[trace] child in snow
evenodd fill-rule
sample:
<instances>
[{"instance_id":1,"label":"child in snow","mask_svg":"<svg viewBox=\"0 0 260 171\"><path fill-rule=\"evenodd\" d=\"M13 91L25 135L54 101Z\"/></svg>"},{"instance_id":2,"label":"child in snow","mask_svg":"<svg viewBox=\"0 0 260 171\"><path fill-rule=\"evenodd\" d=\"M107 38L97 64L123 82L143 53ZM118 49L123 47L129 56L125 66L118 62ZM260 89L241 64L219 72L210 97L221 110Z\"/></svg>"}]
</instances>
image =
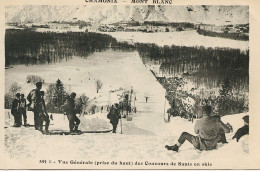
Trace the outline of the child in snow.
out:
<instances>
[{"instance_id":1,"label":"child in snow","mask_svg":"<svg viewBox=\"0 0 260 171\"><path fill-rule=\"evenodd\" d=\"M236 137L237 143L241 137L245 135L248 135L249 133L249 115L247 115L242 118L244 121L244 126L238 129L234 136L233 135L232 139L235 139Z\"/></svg>"},{"instance_id":2,"label":"child in snow","mask_svg":"<svg viewBox=\"0 0 260 171\"><path fill-rule=\"evenodd\" d=\"M11 113L14 117L14 127L20 127L21 125L21 115L18 109L19 108L20 98L20 93L17 93L16 96L17 97L13 100L12 105Z\"/></svg>"},{"instance_id":3,"label":"child in snow","mask_svg":"<svg viewBox=\"0 0 260 171\"><path fill-rule=\"evenodd\" d=\"M203 107L203 117L195 123L195 133L199 136L195 136L190 134L186 132L183 132L178 140L178 141L174 146L170 146L166 145L165 147L169 150L178 151L181 145L187 140L197 149L201 150L211 150L216 148L218 141L219 134L221 129L223 129L225 133L229 133L230 131L229 127L223 123L220 119L211 116L211 112L212 110L211 106L207 105Z\"/></svg>"},{"instance_id":4,"label":"child in snow","mask_svg":"<svg viewBox=\"0 0 260 171\"><path fill-rule=\"evenodd\" d=\"M24 94L21 94L21 97L19 105L19 111L23 117L24 122L24 126L27 126L27 121L26 106L26 99L24 98Z\"/></svg>"}]
</instances>

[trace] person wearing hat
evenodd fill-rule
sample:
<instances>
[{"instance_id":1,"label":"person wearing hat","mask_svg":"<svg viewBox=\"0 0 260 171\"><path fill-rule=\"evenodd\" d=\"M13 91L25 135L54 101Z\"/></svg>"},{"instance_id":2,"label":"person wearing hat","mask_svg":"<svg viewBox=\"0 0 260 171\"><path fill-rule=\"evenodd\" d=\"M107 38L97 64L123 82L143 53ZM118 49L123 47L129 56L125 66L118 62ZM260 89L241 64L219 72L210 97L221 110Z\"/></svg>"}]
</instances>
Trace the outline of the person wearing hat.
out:
<instances>
[{"instance_id":1,"label":"person wearing hat","mask_svg":"<svg viewBox=\"0 0 260 171\"><path fill-rule=\"evenodd\" d=\"M11 113L14 117L14 125L12 126L16 127L20 127L21 125L21 115L19 111L20 94L21 93L18 93L17 92L16 97L13 101L12 104Z\"/></svg>"},{"instance_id":2,"label":"person wearing hat","mask_svg":"<svg viewBox=\"0 0 260 171\"><path fill-rule=\"evenodd\" d=\"M67 101L65 107L65 112L69 121L69 124L70 132L81 132L78 129L80 122L79 118L76 116L75 101L76 93L73 92L68 98L67 96Z\"/></svg>"},{"instance_id":3,"label":"person wearing hat","mask_svg":"<svg viewBox=\"0 0 260 171\"><path fill-rule=\"evenodd\" d=\"M170 150L178 152L179 149L182 144L187 140L197 149L201 151L206 150L211 150L216 148L217 147L218 139L219 134L221 129L223 129L225 133L229 133L230 131L229 127L226 125L218 118L211 116L211 112L212 110L211 106L207 105L203 107L203 117L195 123L195 133L199 135L196 136L192 135L186 132L183 132L178 140L178 142L173 146L169 146L167 145L164 147Z\"/></svg>"},{"instance_id":4,"label":"person wearing hat","mask_svg":"<svg viewBox=\"0 0 260 171\"><path fill-rule=\"evenodd\" d=\"M27 99L29 102L28 107L31 108L31 109L34 113L34 122L35 130L39 130L39 114L41 110L41 96L40 91L42 87L42 83L41 82L37 82L36 85L36 89L31 90L27 97Z\"/></svg>"},{"instance_id":5,"label":"person wearing hat","mask_svg":"<svg viewBox=\"0 0 260 171\"><path fill-rule=\"evenodd\" d=\"M244 126L238 129L234 136L233 135L232 139L236 139L237 141L238 142L241 137L245 135L249 135L249 115L247 115L242 118L244 121Z\"/></svg>"}]
</instances>

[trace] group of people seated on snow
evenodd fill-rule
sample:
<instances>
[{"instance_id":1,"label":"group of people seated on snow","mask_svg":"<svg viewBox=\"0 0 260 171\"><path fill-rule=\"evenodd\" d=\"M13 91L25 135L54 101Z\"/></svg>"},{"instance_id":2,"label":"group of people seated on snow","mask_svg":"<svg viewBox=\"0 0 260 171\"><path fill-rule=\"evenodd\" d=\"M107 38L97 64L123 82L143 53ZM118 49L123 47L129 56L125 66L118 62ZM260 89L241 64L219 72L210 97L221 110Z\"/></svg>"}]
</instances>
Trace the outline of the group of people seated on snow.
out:
<instances>
[{"instance_id":1,"label":"group of people seated on snow","mask_svg":"<svg viewBox=\"0 0 260 171\"><path fill-rule=\"evenodd\" d=\"M167 145L164 147L170 150L174 151L178 152L178 151L181 146L186 140L191 143L194 147L196 149L201 150L199 151L207 150L211 150L216 149L217 145L217 143L228 143L226 139L225 133L229 133L233 131L232 127L229 123L225 124L221 121L220 116L216 115L211 115L212 111L212 107L208 105L207 105L203 107L203 117L195 123L195 127L194 129L197 136L195 136L187 132L183 132L176 143L172 146ZM249 116L247 115L242 118L244 121L244 126L238 129L234 136L233 135L232 139L237 139L237 143L241 137L247 134L249 134Z\"/></svg>"},{"instance_id":2,"label":"group of people seated on snow","mask_svg":"<svg viewBox=\"0 0 260 171\"><path fill-rule=\"evenodd\" d=\"M24 99L24 94L17 93L15 98L12 103L12 106L11 113L14 117L14 127L20 127L22 124L22 115L24 119L24 126L28 126L27 121L26 107L34 113L34 124L35 130L38 130L44 133L49 133L49 130L48 130L50 122L50 118L52 119L52 115L49 117L46 107L44 96L45 95L44 91L41 91L42 87L42 82L37 82L36 84L36 88L30 91L27 97L28 102L29 102L27 106L26 101L25 97ZM70 132L81 132L78 129L80 123L80 119L77 117L76 106L75 101L76 93L72 92L67 98L65 106L65 110L64 114L66 114L69 122L69 126ZM118 121L121 117L119 110L119 106L116 102L116 104L112 106L109 110L108 119L110 119L110 122L113 126L113 133L116 133L116 129L118 124ZM45 121L45 128L43 131L43 124Z\"/></svg>"}]
</instances>

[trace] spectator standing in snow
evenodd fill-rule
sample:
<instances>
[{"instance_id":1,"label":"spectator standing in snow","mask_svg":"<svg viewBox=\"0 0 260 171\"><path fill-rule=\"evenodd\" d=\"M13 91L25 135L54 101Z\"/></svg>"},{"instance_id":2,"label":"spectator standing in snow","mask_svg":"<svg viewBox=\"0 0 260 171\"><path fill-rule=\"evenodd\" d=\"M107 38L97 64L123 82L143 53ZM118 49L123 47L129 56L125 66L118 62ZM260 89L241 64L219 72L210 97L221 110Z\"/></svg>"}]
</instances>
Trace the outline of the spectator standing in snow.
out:
<instances>
[{"instance_id":1,"label":"spectator standing in snow","mask_svg":"<svg viewBox=\"0 0 260 171\"><path fill-rule=\"evenodd\" d=\"M145 98L146 100L146 104L148 102L148 98L150 98L146 96Z\"/></svg>"},{"instance_id":2,"label":"spectator standing in snow","mask_svg":"<svg viewBox=\"0 0 260 171\"><path fill-rule=\"evenodd\" d=\"M21 115L19 111L20 95L20 93L17 93L16 96L17 97L13 100L12 105L11 113L14 117L14 125L12 126L16 127L20 127L21 125Z\"/></svg>"},{"instance_id":3,"label":"spectator standing in snow","mask_svg":"<svg viewBox=\"0 0 260 171\"><path fill-rule=\"evenodd\" d=\"M212 110L211 106L209 106L205 105L203 109L203 117L195 123L195 133L199 136L195 136L190 134L186 132L183 132L178 140L178 141L174 146L170 146L166 145L165 147L169 150L178 151L181 145L187 140L197 149L201 150L211 150L216 148L218 141L219 134L221 129L223 129L225 133L229 133L230 131L229 127L226 125L218 118L211 116L211 110Z\"/></svg>"},{"instance_id":4,"label":"spectator standing in snow","mask_svg":"<svg viewBox=\"0 0 260 171\"><path fill-rule=\"evenodd\" d=\"M47 111L45 102L44 97L44 93L45 95L44 91L40 91L41 96L41 100L40 105L41 103L41 111L39 113L39 129L42 133L43 131L43 123L45 120L45 131L46 133L50 132L48 130L50 121L49 116Z\"/></svg>"},{"instance_id":5,"label":"spectator standing in snow","mask_svg":"<svg viewBox=\"0 0 260 171\"><path fill-rule=\"evenodd\" d=\"M21 97L19 105L19 111L20 113L23 117L24 122L24 126L27 126L27 121L26 106L26 99L24 98L24 94L21 94Z\"/></svg>"},{"instance_id":6,"label":"spectator standing in snow","mask_svg":"<svg viewBox=\"0 0 260 171\"><path fill-rule=\"evenodd\" d=\"M80 122L79 118L76 116L75 101L76 93L73 92L67 99L67 103L65 108L67 117L69 121L69 124L70 132L76 132L80 131L78 129Z\"/></svg>"},{"instance_id":7,"label":"spectator standing in snow","mask_svg":"<svg viewBox=\"0 0 260 171\"><path fill-rule=\"evenodd\" d=\"M238 142L241 137L245 135L248 135L249 133L249 115L247 115L242 118L244 121L244 126L238 129L234 136L233 135L232 139L236 139L237 141Z\"/></svg>"},{"instance_id":8,"label":"spectator standing in snow","mask_svg":"<svg viewBox=\"0 0 260 171\"><path fill-rule=\"evenodd\" d=\"M31 90L27 97L27 99L29 102L28 107L29 105L29 109L30 107L34 113L34 120L35 130L39 130L39 114L41 110L41 98L40 91L42 87L42 83L41 82L37 82L36 85L36 89Z\"/></svg>"},{"instance_id":9,"label":"spectator standing in snow","mask_svg":"<svg viewBox=\"0 0 260 171\"><path fill-rule=\"evenodd\" d=\"M114 107L114 105L113 104L108 115L107 116L108 119L110 119L110 123L112 124L113 128L113 133L116 133L116 131L119 119L121 119L120 111L119 110L119 106L117 102Z\"/></svg>"}]
</instances>

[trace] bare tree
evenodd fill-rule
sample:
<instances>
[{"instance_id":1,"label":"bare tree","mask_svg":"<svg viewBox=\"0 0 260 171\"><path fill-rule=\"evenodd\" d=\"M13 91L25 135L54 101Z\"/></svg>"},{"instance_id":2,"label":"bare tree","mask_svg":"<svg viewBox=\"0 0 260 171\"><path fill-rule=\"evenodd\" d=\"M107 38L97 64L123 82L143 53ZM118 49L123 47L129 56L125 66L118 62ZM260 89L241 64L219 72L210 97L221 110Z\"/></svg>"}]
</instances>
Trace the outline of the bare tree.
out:
<instances>
[{"instance_id":1,"label":"bare tree","mask_svg":"<svg viewBox=\"0 0 260 171\"><path fill-rule=\"evenodd\" d=\"M9 92L13 98L14 96L15 98L15 94L19 92L21 89L21 87L17 84L19 83L15 82L13 83L12 83L10 87Z\"/></svg>"},{"instance_id":2,"label":"bare tree","mask_svg":"<svg viewBox=\"0 0 260 171\"><path fill-rule=\"evenodd\" d=\"M96 80L96 86L97 94L98 92L102 87L103 83L99 80Z\"/></svg>"},{"instance_id":3,"label":"bare tree","mask_svg":"<svg viewBox=\"0 0 260 171\"><path fill-rule=\"evenodd\" d=\"M54 84L50 84L46 92L46 100L48 103L51 102L55 93L55 84L53 83Z\"/></svg>"}]
</instances>

